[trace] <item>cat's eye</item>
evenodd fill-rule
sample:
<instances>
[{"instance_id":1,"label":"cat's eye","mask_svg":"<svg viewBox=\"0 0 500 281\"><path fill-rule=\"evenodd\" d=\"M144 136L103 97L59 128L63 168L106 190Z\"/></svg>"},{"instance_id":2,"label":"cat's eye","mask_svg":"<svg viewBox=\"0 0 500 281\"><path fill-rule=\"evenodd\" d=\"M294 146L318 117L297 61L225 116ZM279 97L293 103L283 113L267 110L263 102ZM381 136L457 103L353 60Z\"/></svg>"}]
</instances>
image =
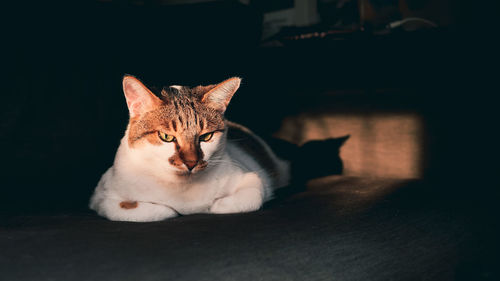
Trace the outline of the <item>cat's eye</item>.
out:
<instances>
[{"instance_id":1,"label":"cat's eye","mask_svg":"<svg viewBox=\"0 0 500 281\"><path fill-rule=\"evenodd\" d=\"M200 136L199 138L200 142L207 142L211 140L214 134L214 132L210 132L212 133L207 133Z\"/></svg>"},{"instance_id":2,"label":"cat's eye","mask_svg":"<svg viewBox=\"0 0 500 281\"><path fill-rule=\"evenodd\" d=\"M173 135L169 135L165 133L158 131L158 135L161 140L165 142L172 142L176 139L175 138Z\"/></svg>"}]
</instances>

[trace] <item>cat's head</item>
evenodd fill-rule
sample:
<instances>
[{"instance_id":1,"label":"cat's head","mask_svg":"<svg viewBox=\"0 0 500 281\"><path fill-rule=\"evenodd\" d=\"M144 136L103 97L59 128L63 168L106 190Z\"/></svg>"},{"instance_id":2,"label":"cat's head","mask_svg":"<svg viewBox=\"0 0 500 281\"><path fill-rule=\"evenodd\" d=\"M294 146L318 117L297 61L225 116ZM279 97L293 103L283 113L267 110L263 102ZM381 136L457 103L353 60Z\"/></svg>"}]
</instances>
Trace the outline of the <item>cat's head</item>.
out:
<instances>
[{"instance_id":1,"label":"cat's head","mask_svg":"<svg viewBox=\"0 0 500 281\"><path fill-rule=\"evenodd\" d=\"M123 79L123 88L130 116L128 128L128 146L135 156L139 158L137 162L145 163L163 171L181 176L195 174L207 168L211 162L215 163L225 144L226 138L226 128L224 118L224 113L233 95L239 87L241 79L236 77L214 85L193 87L173 86L163 88L161 94L157 96L134 76L126 75Z\"/></svg>"}]
</instances>

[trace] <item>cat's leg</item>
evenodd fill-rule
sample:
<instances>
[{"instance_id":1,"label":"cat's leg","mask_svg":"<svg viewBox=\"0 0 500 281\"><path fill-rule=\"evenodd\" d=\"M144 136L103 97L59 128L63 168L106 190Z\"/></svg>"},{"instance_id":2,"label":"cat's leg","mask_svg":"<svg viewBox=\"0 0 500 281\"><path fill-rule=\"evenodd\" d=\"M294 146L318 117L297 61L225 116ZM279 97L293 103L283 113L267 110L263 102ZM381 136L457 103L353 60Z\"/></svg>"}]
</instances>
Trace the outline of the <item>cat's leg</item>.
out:
<instances>
[{"instance_id":1,"label":"cat's leg","mask_svg":"<svg viewBox=\"0 0 500 281\"><path fill-rule=\"evenodd\" d=\"M97 211L98 214L114 221L122 221L145 222L158 221L177 216L177 213L170 207L163 205L146 202L129 201L109 198L102 198L97 202L92 202L91 208Z\"/></svg>"},{"instance_id":2,"label":"cat's leg","mask_svg":"<svg viewBox=\"0 0 500 281\"><path fill-rule=\"evenodd\" d=\"M257 210L263 205L263 199L264 187L262 181L256 173L246 173L237 186L232 194L215 200L210 210L211 213L217 213L219 214L230 213L249 212Z\"/></svg>"}]
</instances>

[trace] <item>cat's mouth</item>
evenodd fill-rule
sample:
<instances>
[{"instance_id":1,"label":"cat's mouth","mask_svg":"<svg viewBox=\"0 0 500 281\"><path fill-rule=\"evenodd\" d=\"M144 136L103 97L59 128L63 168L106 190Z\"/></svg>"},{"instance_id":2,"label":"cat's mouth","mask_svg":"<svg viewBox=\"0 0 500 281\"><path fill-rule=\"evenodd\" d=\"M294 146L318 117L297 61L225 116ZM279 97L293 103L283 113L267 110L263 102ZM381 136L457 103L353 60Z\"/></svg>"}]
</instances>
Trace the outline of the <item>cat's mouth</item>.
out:
<instances>
[{"instance_id":1,"label":"cat's mouth","mask_svg":"<svg viewBox=\"0 0 500 281\"><path fill-rule=\"evenodd\" d=\"M180 169L175 172L176 175L180 177L188 177L197 174L202 171L208 166L208 162L204 161L201 161L200 163L191 170L187 169Z\"/></svg>"}]
</instances>

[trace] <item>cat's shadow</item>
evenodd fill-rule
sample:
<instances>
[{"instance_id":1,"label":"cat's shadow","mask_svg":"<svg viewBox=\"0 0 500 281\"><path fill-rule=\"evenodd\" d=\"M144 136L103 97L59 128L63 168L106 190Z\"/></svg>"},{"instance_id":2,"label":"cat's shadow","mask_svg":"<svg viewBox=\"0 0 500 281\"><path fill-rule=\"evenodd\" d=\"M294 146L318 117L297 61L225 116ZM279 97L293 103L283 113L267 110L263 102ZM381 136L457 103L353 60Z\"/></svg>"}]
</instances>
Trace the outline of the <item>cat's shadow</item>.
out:
<instances>
[{"instance_id":1,"label":"cat's shadow","mask_svg":"<svg viewBox=\"0 0 500 281\"><path fill-rule=\"evenodd\" d=\"M269 207L291 196L305 191L307 181L316 178L332 175L339 175L343 173L343 162L340 156L340 149L344 143L351 137L347 135L342 137L310 141L300 146L278 138L270 138L266 140L278 157L285 159L291 162L291 180L289 185L275 190L274 195L274 199L266 203L263 207Z\"/></svg>"}]
</instances>

